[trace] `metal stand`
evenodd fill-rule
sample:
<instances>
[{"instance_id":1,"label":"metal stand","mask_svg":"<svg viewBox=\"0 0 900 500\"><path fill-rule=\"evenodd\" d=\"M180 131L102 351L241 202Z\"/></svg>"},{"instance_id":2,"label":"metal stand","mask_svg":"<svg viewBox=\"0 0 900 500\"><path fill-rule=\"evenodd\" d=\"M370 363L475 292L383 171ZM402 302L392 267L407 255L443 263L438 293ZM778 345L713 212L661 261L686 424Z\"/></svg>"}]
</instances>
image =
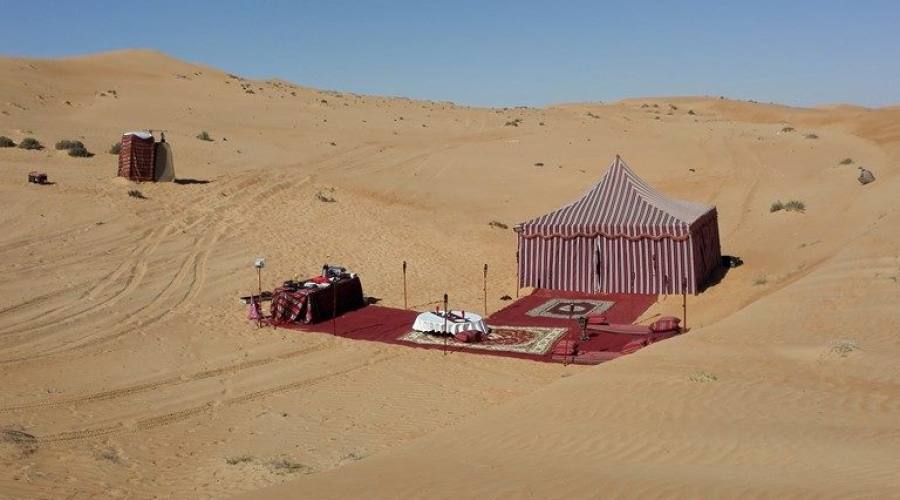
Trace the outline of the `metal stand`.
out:
<instances>
[{"instance_id":1,"label":"metal stand","mask_svg":"<svg viewBox=\"0 0 900 500\"><path fill-rule=\"evenodd\" d=\"M404 309L408 310L407 286L407 262L404 260L402 264L403 284Z\"/></svg>"},{"instance_id":2,"label":"metal stand","mask_svg":"<svg viewBox=\"0 0 900 500\"><path fill-rule=\"evenodd\" d=\"M447 352L447 348L448 338L447 339L448 331L448 318L449 314L448 303L448 295L445 293L443 297L444 311L444 324L443 328L444 340L443 354L446 356Z\"/></svg>"},{"instance_id":3,"label":"metal stand","mask_svg":"<svg viewBox=\"0 0 900 500\"><path fill-rule=\"evenodd\" d=\"M251 298L251 302L256 309L255 313L257 317L257 327L261 329L262 323L262 312L261 303L262 299L261 290L261 267L257 267L258 279L258 293L257 297L255 301Z\"/></svg>"},{"instance_id":4,"label":"metal stand","mask_svg":"<svg viewBox=\"0 0 900 500\"><path fill-rule=\"evenodd\" d=\"M483 284L484 314L485 321L488 315L487 304L487 281L488 265L484 263L483 272Z\"/></svg>"}]
</instances>

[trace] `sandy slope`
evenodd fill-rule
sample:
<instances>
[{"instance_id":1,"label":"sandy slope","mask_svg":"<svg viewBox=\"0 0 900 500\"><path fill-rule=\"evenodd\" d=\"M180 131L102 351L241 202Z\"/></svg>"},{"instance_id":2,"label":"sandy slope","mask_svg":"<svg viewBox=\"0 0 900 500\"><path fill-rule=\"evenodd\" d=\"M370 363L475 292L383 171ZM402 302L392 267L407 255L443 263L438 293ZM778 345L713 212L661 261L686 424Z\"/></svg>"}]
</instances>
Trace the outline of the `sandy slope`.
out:
<instances>
[{"instance_id":1,"label":"sandy slope","mask_svg":"<svg viewBox=\"0 0 900 500\"><path fill-rule=\"evenodd\" d=\"M475 109L443 103L322 92L279 81L249 81L143 50L52 61L0 59L0 136L41 138L48 150L0 149L0 378L0 427L30 432L38 441L0 440L0 497L87 497L104 490L123 497L219 498L296 478L258 496L523 497L800 495L804 496L900 496L893 465L900 460L900 383L897 298L900 294L900 215L897 211L900 108L794 108L707 98L640 99L606 105L574 104L538 109ZM514 234L487 226L493 220L513 224L570 200L596 180L617 152L654 185L675 196L718 205L725 253L742 256L747 264L690 303L691 334L606 365L586 369L460 354L442 357L439 353L265 330L247 325L234 298L253 286L252 257L268 256L267 280L312 273L324 262L342 263L362 273L366 290L389 305L401 304L400 261L410 261L412 304L427 308L446 291L462 308L479 309L481 264L491 265L489 309L501 307L500 295L514 293ZM131 184L113 178L115 157L104 152L124 129L163 128L174 149L177 177L204 182L139 186L147 201L127 197ZM51 146L61 139L81 139L97 157L74 160ZM775 199L803 199L807 213L768 213ZM30 169L44 169L57 184L39 189L22 182ZM858 163L875 170L877 182L864 188L854 181ZM663 299L648 315L680 311L680 299ZM328 191L338 202L317 202L319 191ZM194 139L204 129L215 142Z\"/></svg>"}]
</instances>

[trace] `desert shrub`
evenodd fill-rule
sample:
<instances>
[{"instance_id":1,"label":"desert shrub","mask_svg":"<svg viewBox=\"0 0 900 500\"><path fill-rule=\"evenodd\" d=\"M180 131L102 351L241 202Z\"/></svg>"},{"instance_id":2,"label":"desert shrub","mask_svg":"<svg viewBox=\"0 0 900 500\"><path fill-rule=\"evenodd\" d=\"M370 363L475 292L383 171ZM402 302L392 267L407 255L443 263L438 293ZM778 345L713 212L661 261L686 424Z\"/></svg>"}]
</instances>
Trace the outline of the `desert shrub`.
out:
<instances>
[{"instance_id":1,"label":"desert shrub","mask_svg":"<svg viewBox=\"0 0 900 500\"><path fill-rule=\"evenodd\" d=\"M696 113L692 110L688 110L687 114L690 115L695 115Z\"/></svg>"},{"instance_id":2,"label":"desert shrub","mask_svg":"<svg viewBox=\"0 0 900 500\"><path fill-rule=\"evenodd\" d=\"M841 340L833 343L830 349L831 353L841 357L847 357L851 353L859 349L858 345L854 341L850 340Z\"/></svg>"},{"instance_id":3,"label":"desert shrub","mask_svg":"<svg viewBox=\"0 0 900 500\"><path fill-rule=\"evenodd\" d=\"M69 149L68 155L74 157L92 157L95 155L90 152L82 145L77 145Z\"/></svg>"},{"instance_id":4,"label":"desert shrub","mask_svg":"<svg viewBox=\"0 0 900 500\"><path fill-rule=\"evenodd\" d=\"M207 131L203 131L198 134L197 134L196 138L205 141L213 141L213 140Z\"/></svg>"},{"instance_id":5,"label":"desert shrub","mask_svg":"<svg viewBox=\"0 0 900 500\"><path fill-rule=\"evenodd\" d=\"M142 193L142 192L136 189L134 189L128 191L128 195L133 198L142 199L146 199L146 198Z\"/></svg>"},{"instance_id":6,"label":"desert shrub","mask_svg":"<svg viewBox=\"0 0 900 500\"><path fill-rule=\"evenodd\" d=\"M103 459L113 463L118 464L122 462L122 459L117 450L110 448L102 450L97 453L97 458Z\"/></svg>"},{"instance_id":7,"label":"desert shrub","mask_svg":"<svg viewBox=\"0 0 900 500\"><path fill-rule=\"evenodd\" d=\"M268 462L268 466L273 470L279 473L292 473L308 469L308 467L300 463L288 458L281 458L279 459L275 459Z\"/></svg>"},{"instance_id":8,"label":"desert shrub","mask_svg":"<svg viewBox=\"0 0 900 500\"><path fill-rule=\"evenodd\" d=\"M241 456L229 457L225 459L226 463L230 465L236 465L242 463L251 462L253 459L253 457L248 455L239 455Z\"/></svg>"},{"instance_id":9,"label":"desert shrub","mask_svg":"<svg viewBox=\"0 0 900 500\"><path fill-rule=\"evenodd\" d=\"M855 162L850 158L846 158L839 162L840 165L849 165Z\"/></svg>"},{"instance_id":10,"label":"desert shrub","mask_svg":"<svg viewBox=\"0 0 900 500\"><path fill-rule=\"evenodd\" d=\"M716 375L712 373L700 370L694 373L689 376L689 380L693 382L702 383L708 383L717 381L718 379Z\"/></svg>"},{"instance_id":11,"label":"desert shrub","mask_svg":"<svg viewBox=\"0 0 900 500\"><path fill-rule=\"evenodd\" d=\"M792 127L788 126L781 128L781 132L786 133L792 132L796 130Z\"/></svg>"},{"instance_id":12,"label":"desert shrub","mask_svg":"<svg viewBox=\"0 0 900 500\"><path fill-rule=\"evenodd\" d=\"M492 227L502 229L508 229L508 225L504 223L495 220L490 222L489 221L489 226Z\"/></svg>"},{"instance_id":13,"label":"desert shrub","mask_svg":"<svg viewBox=\"0 0 900 500\"><path fill-rule=\"evenodd\" d=\"M117 155L120 153L122 145L121 142L116 142L109 148L108 152L111 154Z\"/></svg>"},{"instance_id":14,"label":"desert shrub","mask_svg":"<svg viewBox=\"0 0 900 500\"><path fill-rule=\"evenodd\" d=\"M522 120L519 118L515 118L514 120L508 121L503 125L506 126L511 126L518 127L521 122L522 124Z\"/></svg>"},{"instance_id":15,"label":"desert shrub","mask_svg":"<svg viewBox=\"0 0 900 500\"><path fill-rule=\"evenodd\" d=\"M753 283L754 286L759 286L764 285L767 283L767 279L765 276L761 276L756 278Z\"/></svg>"},{"instance_id":16,"label":"desert shrub","mask_svg":"<svg viewBox=\"0 0 900 500\"><path fill-rule=\"evenodd\" d=\"M776 212L784 209L785 207L784 203L783 202L779 200L780 201L773 202L770 207L770 212Z\"/></svg>"},{"instance_id":17,"label":"desert shrub","mask_svg":"<svg viewBox=\"0 0 900 500\"><path fill-rule=\"evenodd\" d=\"M321 191L317 192L316 197L319 201L327 203L331 203L336 202L336 199L329 195Z\"/></svg>"},{"instance_id":18,"label":"desert shrub","mask_svg":"<svg viewBox=\"0 0 900 500\"><path fill-rule=\"evenodd\" d=\"M0 136L0 147L4 148L15 147L15 142L11 139L5 136Z\"/></svg>"},{"instance_id":19,"label":"desert shrub","mask_svg":"<svg viewBox=\"0 0 900 500\"><path fill-rule=\"evenodd\" d=\"M811 133L804 136L807 139L818 139L819 137L817 134Z\"/></svg>"},{"instance_id":20,"label":"desert shrub","mask_svg":"<svg viewBox=\"0 0 900 500\"><path fill-rule=\"evenodd\" d=\"M801 201L797 200L792 200L784 204L784 209L787 211L805 212L805 203Z\"/></svg>"},{"instance_id":21,"label":"desert shrub","mask_svg":"<svg viewBox=\"0 0 900 500\"><path fill-rule=\"evenodd\" d=\"M18 147L22 149L31 150L40 150L44 148L44 147L37 139L30 137L23 139L20 143Z\"/></svg>"},{"instance_id":22,"label":"desert shrub","mask_svg":"<svg viewBox=\"0 0 900 500\"><path fill-rule=\"evenodd\" d=\"M80 141L74 140L76 141L70 140L59 140L55 145L55 150L70 150L74 148L79 147L84 148L84 144Z\"/></svg>"},{"instance_id":23,"label":"desert shrub","mask_svg":"<svg viewBox=\"0 0 900 500\"><path fill-rule=\"evenodd\" d=\"M539 167L543 167L544 165L544 163L542 162L538 162L534 163L534 166Z\"/></svg>"}]
</instances>

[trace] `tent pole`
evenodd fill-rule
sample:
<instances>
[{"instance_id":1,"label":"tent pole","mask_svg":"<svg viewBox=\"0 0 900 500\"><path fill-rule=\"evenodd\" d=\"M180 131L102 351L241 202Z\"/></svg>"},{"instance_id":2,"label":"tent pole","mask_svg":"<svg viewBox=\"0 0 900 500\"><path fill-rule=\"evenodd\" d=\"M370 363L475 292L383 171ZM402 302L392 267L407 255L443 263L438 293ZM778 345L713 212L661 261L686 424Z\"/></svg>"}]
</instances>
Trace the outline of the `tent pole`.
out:
<instances>
[{"instance_id":1,"label":"tent pole","mask_svg":"<svg viewBox=\"0 0 900 500\"><path fill-rule=\"evenodd\" d=\"M449 313L448 304L448 295L445 293L443 297L444 309L444 327L443 325L444 342L443 353L446 357L447 349L447 345L448 339L447 341L448 330L447 325Z\"/></svg>"},{"instance_id":2,"label":"tent pole","mask_svg":"<svg viewBox=\"0 0 900 500\"><path fill-rule=\"evenodd\" d=\"M683 313L684 325L684 329L687 329L687 323L686 300L686 291L687 285L686 280L687 279L683 280L683 285L682 289L683 293Z\"/></svg>"},{"instance_id":3,"label":"tent pole","mask_svg":"<svg viewBox=\"0 0 900 500\"><path fill-rule=\"evenodd\" d=\"M403 282L404 307L403 308L408 310L407 287L407 262L404 260L402 264Z\"/></svg>"},{"instance_id":4,"label":"tent pole","mask_svg":"<svg viewBox=\"0 0 900 500\"><path fill-rule=\"evenodd\" d=\"M519 297L520 272L519 267L519 253L517 250L516 255L516 283L515 285L516 293L515 295L517 300Z\"/></svg>"},{"instance_id":5,"label":"tent pole","mask_svg":"<svg viewBox=\"0 0 900 500\"><path fill-rule=\"evenodd\" d=\"M262 312L261 303L262 299L261 292L261 268L257 267L258 277L258 295L256 301L251 300L251 303L254 303L254 307L257 308L256 314L257 318L257 327L261 329L262 323L261 316Z\"/></svg>"},{"instance_id":6,"label":"tent pole","mask_svg":"<svg viewBox=\"0 0 900 500\"><path fill-rule=\"evenodd\" d=\"M483 272L484 277L483 284L483 288L484 310L484 318L486 319L488 315L487 304L487 281L488 265L484 263Z\"/></svg>"}]
</instances>

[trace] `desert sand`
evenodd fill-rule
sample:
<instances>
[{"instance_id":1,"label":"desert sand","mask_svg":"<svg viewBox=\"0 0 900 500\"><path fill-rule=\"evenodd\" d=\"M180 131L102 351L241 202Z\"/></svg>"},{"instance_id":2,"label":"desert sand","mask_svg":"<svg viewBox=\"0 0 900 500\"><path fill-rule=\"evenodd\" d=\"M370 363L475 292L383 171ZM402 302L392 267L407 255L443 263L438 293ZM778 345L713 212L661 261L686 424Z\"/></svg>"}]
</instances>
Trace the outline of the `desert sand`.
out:
<instances>
[{"instance_id":1,"label":"desert sand","mask_svg":"<svg viewBox=\"0 0 900 500\"><path fill-rule=\"evenodd\" d=\"M531 108L495 109L316 90L281 81L253 81L150 51L126 51L58 60L0 58L0 136L40 139L42 152L0 147L0 498L319 498L900 497L900 204L900 108L829 107L806 109L710 97L664 97ZM597 367L580 367L351 341L327 335L255 328L236 299L256 287L253 257L267 256L264 286L315 273L324 262L344 265L361 274L365 291L389 306L402 306L401 261L410 264L410 302L416 309L432 308L445 291L460 308L480 310L482 264L490 264L488 309L502 308L501 295L515 295L515 234L488 223L515 224L579 197L618 155L656 188L674 197L718 205L723 252L745 261L701 295L688 298L690 332ZM116 156L106 152L126 129L165 129L181 183L133 184L115 177ZM95 157L75 159L52 147L61 139L82 140ZM681 313L681 297L662 297L647 314ZM769 211L775 200L803 200L806 212ZM46 171L53 186L25 184L30 170ZM856 180L860 164L875 172L876 182L862 187ZM146 200L126 195L139 188ZM205 130L214 141L196 139Z\"/></svg>"}]
</instances>

